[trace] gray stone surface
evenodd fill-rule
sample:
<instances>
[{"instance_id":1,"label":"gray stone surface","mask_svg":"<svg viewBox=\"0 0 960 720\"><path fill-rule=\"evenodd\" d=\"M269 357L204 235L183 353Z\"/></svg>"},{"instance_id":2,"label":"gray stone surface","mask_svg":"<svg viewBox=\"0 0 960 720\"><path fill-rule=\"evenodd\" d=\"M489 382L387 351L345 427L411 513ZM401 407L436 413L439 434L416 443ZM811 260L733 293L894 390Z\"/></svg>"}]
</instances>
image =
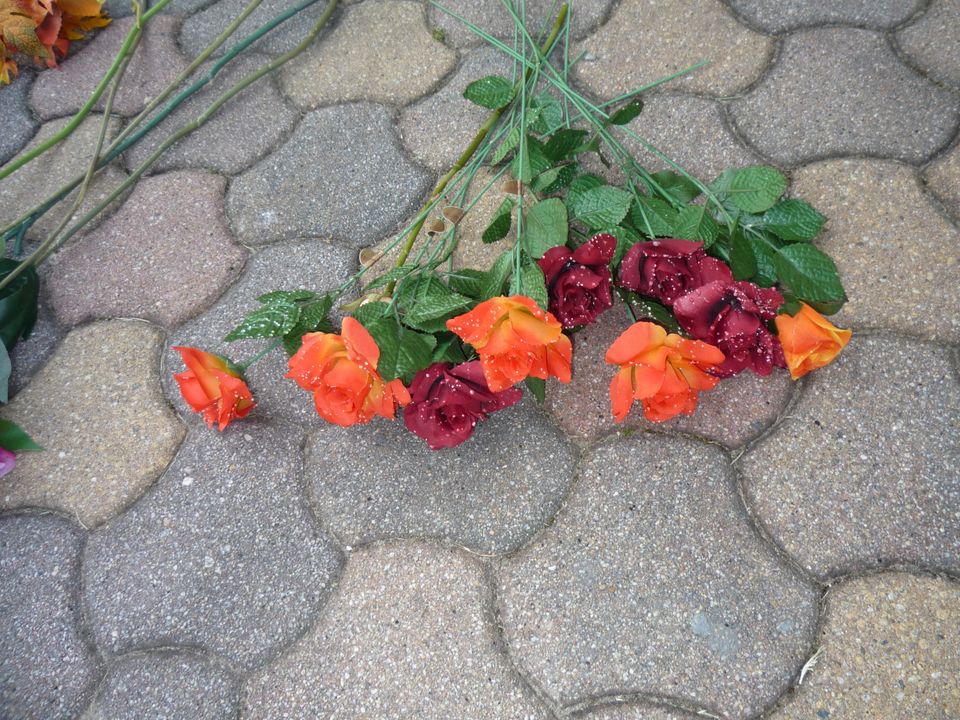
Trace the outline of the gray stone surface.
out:
<instances>
[{"instance_id":1,"label":"gray stone surface","mask_svg":"<svg viewBox=\"0 0 960 720\"><path fill-rule=\"evenodd\" d=\"M947 351L926 344L881 337L854 338L833 365L816 372L788 420L741 460L747 499L772 536L809 571L823 578L900 563L956 570L960 567L960 525L957 521L957 508L960 503L960 440L956 429L960 411L960 389Z\"/></svg>"},{"instance_id":2,"label":"gray stone surface","mask_svg":"<svg viewBox=\"0 0 960 720\"><path fill-rule=\"evenodd\" d=\"M918 21L901 30L897 35L897 41L900 48L914 64L935 79L960 89L960 0L932 0L928 9Z\"/></svg>"},{"instance_id":3,"label":"gray stone surface","mask_svg":"<svg viewBox=\"0 0 960 720\"><path fill-rule=\"evenodd\" d=\"M0 165L4 164L20 151L34 133L38 126L31 113L27 104L27 96L34 78L34 72L29 69L20 67L19 75L10 85L0 87Z\"/></svg>"},{"instance_id":4,"label":"gray stone surface","mask_svg":"<svg viewBox=\"0 0 960 720\"><path fill-rule=\"evenodd\" d=\"M395 228L401 219L414 212L416 204L427 191L430 179L426 173L406 159L399 149L391 117L386 108L371 104L350 104L313 111L306 116L286 144L235 180L228 191L227 208L235 231L243 242L253 245L298 236L332 237L350 247L359 247L375 241Z\"/></svg>"},{"instance_id":5,"label":"gray stone surface","mask_svg":"<svg viewBox=\"0 0 960 720\"><path fill-rule=\"evenodd\" d=\"M59 345L55 354L2 412L3 417L21 425L45 451L18 455L17 468L0 480L0 508L39 506L62 510L88 526L102 522L130 504L157 478L173 457L185 431L163 400L156 374L162 335L158 328L140 322L116 320L89 325L71 332Z\"/></svg>"},{"instance_id":6,"label":"gray stone surface","mask_svg":"<svg viewBox=\"0 0 960 720\"><path fill-rule=\"evenodd\" d=\"M101 676L99 661L80 633L80 609L77 604L78 558L83 542L83 534L75 526L56 515L29 514L0 517L0 674L0 716L14 720L68 720L77 716Z\"/></svg>"},{"instance_id":7,"label":"gray stone surface","mask_svg":"<svg viewBox=\"0 0 960 720\"><path fill-rule=\"evenodd\" d=\"M927 718L932 719L960 718L960 586L946 579L886 573L852 580L833 589L828 597L824 626L817 641L822 653L805 681L780 710L771 715L771 720L804 720L816 718Z\"/></svg>"},{"instance_id":8,"label":"gray stone surface","mask_svg":"<svg viewBox=\"0 0 960 720\"><path fill-rule=\"evenodd\" d=\"M554 524L522 553L503 562L498 574L501 617L507 642L520 665L551 695L565 704L596 695L639 692L676 698L731 719L753 717L785 691L808 653L817 614L816 592L782 563L749 525L721 450L678 438L638 436L604 443L590 450L581 465L580 479Z\"/></svg>"},{"instance_id":9,"label":"gray stone surface","mask_svg":"<svg viewBox=\"0 0 960 720\"><path fill-rule=\"evenodd\" d=\"M158 650L144 653L130 653L116 660L111 666L94 700L83 716L82 720L220 720L232 720L238 716L239 685L227 667L193 651Z\"/></svg>"},{"instance_id":10,"label":"gray stone surface","mask_svg":"<svg viewBox=\"0 0 960 720\"><path fill-rule=\"evenodd\" d=\"M776 64L760 85L730 106L736 127L759 150L776 161L790 165L831 156L860 154L895 158L910 162L922 161L950 141L957 128L960 98L927 80L900 62L881 34L853 28L836 27L799 32L786 38Z\"/></svg>"},{"instance_id":11,"label":"gray stone surface","mask_svg":"<svg viewBox=\"0 0 960 720\"><path fill-rule=\"evenodd\" d=\"M341 565L340 553L315 521L300 492L302 434L293 427L246 420L222 433L194 428L178 455L148 495L125 514L91 536L84 555L83 576L84 598L94 636L103 652L118 653L144 646L169 645L197 646L222 655L245 669L265 663L312 624Z\"/></svg>"},{"instance_id":12,"label":"gray stone surface","mask_svg":"<svg viewBox=\"0 0 960 720\"><path fill-rule=\"evenodd\" d=\"M282 658L258 673L247 683L244 716L250 720L285 717L347 717L488 720L538 720L553 717L515 673L503 652L491 618L490 597L483 566L468 554L423 543L400 543L370 547L352 554L335 596L330 600L317 624Z\"/></svg>"},{"instance_id":13,"label":"gray stone surface","mask_svg":"<svg viewBox=\"0 0 960 720\"><path fill-rule=\"evenodd\" d=\"M47 361L54 351L57 344L62 338L66 331L56 323L47 305L46 299L42 298L38 311L38 318L29 338L19 341L10 354L12 369L9 384L9 391L11 396L15 395Z\"/></svg>"},{"instance_id":14,"label":"gray stone surface","mask_svg":"<svg viewBox=\"0 0 960 720\"><path fill-rule=\"evenodd\" d=\"M697 715L674 709L645 703L630 703L626 704L618 704L606 706L596 710L577 715L577 720L696 720Z\"/></svg>"},{"instance_id":15,"label":"gray stone surface","mask_svg":"<svg viewBox=\"0 0 960 720\"><path fill-rule=\"evenodd\" d=\"M30 94L30 102L33 110L43 119L73 114L87 101L121 47L134 22L134 17L118 19L93 35L91 40L82 50L70 55L57 72L40 72ZM151 19L147 25L134 57L128 66L113 104L113 113L132 117L145 107L149 99L157 95L186 67L187 63L178 50L173 35L177 25L176 18L161 14ZM105 92L96 106L97 111L103 109L107 94Z\"/></svg>"},{"instance_id":16,"label":"gray stone surface","mask_svg":"<svg viewBox=\"0 0 960 720\"><path fill-rule=\"evenodd\" d=\"M226 225L223 208L224 178L200 171L176 171L140 181L120 210L97 228L59 254L46 279L51 306L60 321L71 326L91 319L116 316L138 317L172 328L197 313L219 297L241 270L247 252L235 243Z\"/></svg>"},{"instance_id":17,"label":"gray stone surface","mask_svg":"<svg viewBox=\"0 0 960 720\"><path fill-rule=\"evenodd\" d=\"M768 32L780 33L801 27L823 24L843 24L879 29L892 28L906 20L923 5L922 0L832 0L828 2L811 2L807 0L727 0L736 12L746 20Z\"/></svg>"},{"instance_id":18,"label":"gray stone surface","mask_svg":"<svg viewBox=\"0 0 960 720\"><path fill-rule=\"evenodd\" d=\"M956 221L960 222L960 142L945 154L931 163L924 171L923 176L928 188L940 201L944 203Z\"/></svg>"},{"instance_id":19,"label":"gray stone surface","mask_svg":"<svg viewBox=\"0 0 960 720\"><path fill-rule=\"evenodd\" d=\"M299 120L300 115L286 103L270 78L261 78L227 103L204 125L166 151L151 167L151 173L184 168L203 168L226 174L237 174L264 156L289 133ZM129 169L135 168L148 157L165 137L198 116L219 96L249 73L266 65L271 60L268 56L253 54L239 57L227 65L204 89L174 112L151 133L125 153L124 160ZM198 79L213 66L208 63L195 72Z\"/></svg>"},{"instance_id":20,"label":"gray stone surface","mask_svg":"<svg viewBox=\"0 0 960 720\"><path fill-rule=\"evenodd\" d=\"M911 335L920 334L954 343L960 338L960 232L921 190L914 170L895 162L872 160L833 160L805 166L794 173L793 191L830 218L816 243L835 260L850 301L832 320L841 326L890 328Z\"/></svg>"},{"instance_id":21,"label":"gray stone surface","mask_svg":"<svg viewBox=\"0 0 960 720\"><path fill-rule=\"evenodd\" d=\"M457 448L432 451L422 439L407 430L400 417L394 422L378 421L364 427L341 428L326 423L312 434L307 445L307 479L318 514L344 541L352 544L396 537L436 537L484 553L503 553L517 548L544 526L556 511L573 480L577 451L543 416L529 397L517 406L497 412L478 426L473 436Z\"/></svg>"}]
</instances>

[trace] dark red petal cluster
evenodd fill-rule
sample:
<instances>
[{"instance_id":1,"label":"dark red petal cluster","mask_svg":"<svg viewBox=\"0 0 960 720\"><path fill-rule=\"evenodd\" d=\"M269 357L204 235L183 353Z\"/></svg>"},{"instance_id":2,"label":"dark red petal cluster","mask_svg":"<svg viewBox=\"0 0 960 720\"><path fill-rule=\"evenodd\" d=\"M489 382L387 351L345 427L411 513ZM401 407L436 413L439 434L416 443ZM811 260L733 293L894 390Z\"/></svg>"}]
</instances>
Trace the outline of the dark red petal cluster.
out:
<instances>
[{"instance_id":1,"label":"dark red petal cluster","mask_svg":"<svg viewBox=\"0 0 960 720\"><path fill-rule=\"evenodd\" d=\"M706 255L702 243L678 239L659 239L636 244L624 255L619 272L619 285L656 300L669 307L679 298L692 290L714 281L733 282L731 269L720 260Z\"/></svg>"},{"instance_id":2,"label":"dark red petal cluster","mask_svg":"<svg viewBox=\"0 0 960 720\"><path fill-rule=\"evenodd\" d=\"M409 387L412 400L404 410L404 422L409 430L426 440L431 449L449 448L461 444L471 436L478 422L486 419L490 413L511 406L520 400L523 392L518 388L512 387L500 392L492 392L488 388L480 361L476 360L453 366L449 363L435 363L417 373Z\"/></svg>"},{"instance_id":3,"label":"dark red petal cluster","mask_svg":"<svg viewBox=\"0 0 960 720\"><path fill-rule=\"evenodd\" d=\"M549 296L549 310L560 322L565 329L586 325L593 322L599 314L612 306L611 274L608 265L614 255L617 244L616 238L608 234L598 234L572 252L565 246L553 247L537 262L544 274Z\"/></svg>"}]
</instances>

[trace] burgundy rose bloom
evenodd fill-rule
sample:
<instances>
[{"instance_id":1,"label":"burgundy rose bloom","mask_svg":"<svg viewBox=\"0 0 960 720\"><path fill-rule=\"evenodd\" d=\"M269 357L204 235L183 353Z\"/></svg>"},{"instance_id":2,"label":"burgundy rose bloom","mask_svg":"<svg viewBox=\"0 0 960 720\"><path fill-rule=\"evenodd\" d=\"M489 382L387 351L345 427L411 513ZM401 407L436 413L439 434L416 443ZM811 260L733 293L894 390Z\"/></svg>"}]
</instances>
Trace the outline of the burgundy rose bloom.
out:
<instances>
[{"instance_id":1,"label":"burgundy rose bloom","mask_svg":"<svg viewBox=\"0 0 960 720\"><path fill-rule=\"evenodd\" d=\"M720 260L706 255L702 243L678 239L661 239L636 244L624 255L619 272L619 285L642 295L653 298L669 307L680 297L689 291L714 281L733 282L731 269Z\"/></svg>"},{"instance_id":2,"label":"burgundy rose bloom","mask_svg":"<svg viewBox=\"0 0 960 720\"><path fill-rule=\"evenodd\" d=\"M716 376L727 377L748 368L759 375L768 376L774 367L786 367L782 348L776 336L768 330L766 323L774 318L783 301L782 295L773 288L763 289L747 281L732 282L714 281L691 291L676 300L672 308L680 325L696 339L715 345L724 353L726 360L712 371Z\"/></svg>"},{"instance_id":3,"label":"burgundy rose bloom","mask_svg":"<svg viewBox=\"0 0 960 720\"><path fill-rule=\"evenodd\" d=\"M601 313L612 306L611 274L608 265L613 257L617 244L616 238L608 234L598 234L572 252L565 245L552 248L537 262L544 274L549 296L549 310L566 329L589 324Z\"/></svg>"},{"instance_id":4,"label":"burgundy rose bloom","mask_svg":"<svg viewBox=\"0 0 960 720\"><path fill-rule=\"evenodd\" d=\"M487 418L490 413L511 406L520 400L523 391L514 387L497 393L489 391L479 359L454 366L449 363L435 363L417 373L409 388L412 401L404 408L404 422L409 430L426 440L431 449L449 448L459 445L471 436L478 422Z\"/></svg>"}]
</instances>

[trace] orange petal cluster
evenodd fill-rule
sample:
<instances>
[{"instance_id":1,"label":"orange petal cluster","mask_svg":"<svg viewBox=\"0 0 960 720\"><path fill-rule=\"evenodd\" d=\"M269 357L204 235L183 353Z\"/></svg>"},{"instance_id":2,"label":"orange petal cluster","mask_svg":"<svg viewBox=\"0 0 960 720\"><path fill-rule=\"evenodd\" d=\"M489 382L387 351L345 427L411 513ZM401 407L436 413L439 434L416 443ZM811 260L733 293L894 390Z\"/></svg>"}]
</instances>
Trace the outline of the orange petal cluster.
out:
<instances>
[{"instance_id":1,"label":"orange petal cluster","mask_svg":"<svg viewBox=\"0 0 960 720\"><path fill-rule=\"evenodd\" d=\"M668 334L661 326L648 322L637 322L621 334L606 352L606 363L622 366L610 384L612 411L616 421L620 422L626 417L634 400L642 401L646 418L655 422L663 422L681 413L689 415L695 410L698 391L712 389L720 380L707 372L724 361L724 355L719 349L704 342L689 340L675 334Z\"/></svg>"},{"instance_id":2,"label":"orange petal cluster","mask_svg":"<svg viewBox=\"0 0 960 720\"><path fill-rule=\"evenodd\" d=\"M343 426L366 423L377 415L393 419L397 403L402 406L410 403L410 395L400 380L384 381L377 371L380 351L370 333L353 317L345 317L342 324L341 334L325 333L310 333L303 336L301 349L288 361L290 370L285 377L293 379L301 388L312 392L318 414L327 421Z\"/></svg>"},{"instance_id":3,"label":"orange petal cluster","mask_svg":"<svg viewBox=\"0 0 960 720\"><path fill-rule=\"evenodd\" d=\"M231 368L224 358L194 348L186 347L173 347L179 353L188 369L186 372L174 375L182 395L194 411L201 414L210 428L216 423L221 432L235 419L244 417L256 406L251 393L241 375Z\"/></svg>"},{"instance_id":4,"label":"orange petal cluster","mask_svg":"<svg viewBox=\"0 0 960 720\"><path fill-rule=\"evenodd\" d=\"M544 379L555 377L565 383L570 382L572 349L570 339L562 333L561 323L551 314L541 309L530 297L518 296L496 297L480 303L470 311L447 321L447 328L477 350L488 387L493 392L500 392L529 377Z\"/></svg>"},{"instance_id":5,"label":"orange petal cluster","mask_svg":"<svg viewBox=\"0 0 960 720\"><path fill-rule=\"evenodd\" d=\"M794 316L784 313L778 315L775 319L779 340L783 348L785 358L792 378L797 379L811 371L829 364L848 343L852 335L851 330L839 329L806 303L801 303L801 310Z\"/></svg>"}]
</instances>

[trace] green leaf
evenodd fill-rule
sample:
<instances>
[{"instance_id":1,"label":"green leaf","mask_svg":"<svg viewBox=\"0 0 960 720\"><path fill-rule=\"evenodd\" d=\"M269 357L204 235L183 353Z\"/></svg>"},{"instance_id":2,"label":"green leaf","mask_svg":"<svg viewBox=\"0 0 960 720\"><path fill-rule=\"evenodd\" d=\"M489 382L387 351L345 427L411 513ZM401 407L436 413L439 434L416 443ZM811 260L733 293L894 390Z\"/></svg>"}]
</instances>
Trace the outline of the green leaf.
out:
<instances>
[{"instance_id":1,"label":"green leaf","mask_svg":"<svg viewBox=\"0 0 960 720\"><path fill-rule=\"evenodd\" d=\"M484 230L481 237L482 241L487 244L499 241L506 237L509 233L511 227L512 219L511 213L516 201L511 197L507 197L502 202L496 211L489 225Z\"/></svg>"},{"instance_id":2,"label":"green leaf","mask_svg":"<svg viewBox=\"0 0 960 720\"><path fill-rule=\"evenodd\" d=\"M758 213L770 209L787 188L787 181L784 175L774 168L766 166L754 166L741 169L724 171L710 186L710 190L734 206L750 213Z\"/></svg>"},{"instance_id":3,"label":"green leaf","mask_svg":"<svg viewBox=\"0 0 960 720\"><path fill-rule=\"evenodd\" d=\"M351 315L367 329L375 322L386 315L389 309L389 305L384 302L371 302L359 306Z\"/></svg>"},{"instance_id":4,"label":"green leaf","mask_svg":"<svg viewBox=\"0 0 960 720\"><path fill-rule=\"evenodd\" d=\"M329 295L325 295L319 299L302 305L300 309L300 316L296 325L287 333L283 337L283 346L287 353L292 356L298 351L302 343L302 335L313 332L334 332L335 329L328 320L327 316L332 306L333 300Z\"/></svg>"},{"instance_id":5,"label":"green leaf","mask_svg":"<svg viewBox=\"0 0 960 720\"><path fill-rule=\"evenodd\" d=\"M475 104L494 110L504 107L510 102L513 96L513 86L507 79L496 75L490 75L471 82L463 92L463 97Z\"/></svg>"},{"instance_id":6,"label":"green leaf","mask_svg":"<svg viewBox=\"0 0 960 720\"><path fill-rule=\"evenodd\" d=\"M777 282L777 273L774 263L774 256L776 252L776 248L764 241L751 235L747 236L756 262L757 269L752 281L763 287L771 287Z\"/></svg>"},{"instance_id":7,"label":"green leaf","mask_svg":"<svg viewBox=\"0 0 960 720\"><path fill-rule=\"evenodd\" d=\"M12 365L6 347L0 342L0 403L7 403L9 398L8 389L9 381L12 370Z\"/></svg>"},{"instance_id":8,"label":"green leaf","mask_svg":"<svg viewBox=\"0 0 960 720\"><path fill-rule=\"evenodd\" d=\"M650 237L667 237L672 236L679 214L669 203L661 199L642 196L634 199L631 209L631 219L634 226L642 233Z\"/></svg>"},{"instance_id":9,"label":"green leaf","mask_svg":"<svg viewBox=\"0 0 960 720\"><path fill-rule=\"evenodd\" d=\"M480 297L486 272L470 268L462 268L450 273L446 276L450 288L457 292L472 298L476 298Z\"/></svg>"},{"instance_id":10,"label":"green leaf","mask_svg":"<svg viewBox=\"0 0 960 720\"><path fill-rule=\"evenodd\" d=\"M472 303L471 299L453 291L433 274L422 274L404 281L398 291L397 303L404 311L403 322L409 326L429 332L442 331L446 329L446 320L465 311Z\"/></svg>"},{"instance_id":11,"label":"green leaf","mask_svg":"<svg viewBox=\"0 0 960 720\"><path fill-rule=\"evenodd\" d=\"M812 245L808 244L793 244L779 249L773 257L773 263L780 281L798 297L806 301L825 302L843 301L846 297L835 265L828 256Z\"/></svg>"},{"instance_id":12,"label":"green leaf","mask_svg":"<svg viewBox=\"0 0 960 720\"><path fill-rule=\"evenodd\" d=\"M404 277L420 266L413 264L405 264L398 267L392 268L382 275L377 277L365 287L368 291L388 284Z\"/></svg>"},{"instance_id":13,"label":"green leaf","mask_svg":"<svg viewBox=\"0 0 960 720\"><path fill-rule=\"evenodd\" d=\"M35 268L31 266L22 273L9 285L0 292L0 338L7 349L11 351L19 339L29 337L37 318L39 290L39 277ZM0 259L0 279L6 277L20 264L16 261L11 259Z\"/></svg>"},{"instance_id":14,"label":"green leaf","mask_svg":"<svg viewBox=\"0 0 960 720\"><path fill-rule=\"evenodd\" d=\"M501 295L505 283L510 276L513 268L513 255L512 251L505 251L499 256L491 267L487 272L483 285L480 299L485 300Z\"/></svg>"},{"instance_id":15,"label":"green leaf","mask_svg":"<svg viewBox=\"0 0 960 720\"><path fill-rule=\"evenodd\" d=\"M44 449L33 441L28 434L15 423L5 419L0 419L0 447L12 452L31 451L40 451Z\"/></svg>"},{"instance_id":16,"label":"green leaf","mask_svg":"<svg viewBox=\"0 0 960 720\"><path fill-rule=\"evenodd\" d=\"M526 184L530 182L532 178L550 168L552 164L543 151L543 145L533 137L528 136L522 151L518 150L511 164L511 174L518 180Z\"/></svg>"},{"instance_id":17,"label":"green leaf","mask_svg":"<svg viewBox=\"0 0 960 720\"><path fill-rule=\"evenodd\" d=\"M509 132L504 139L491 156L490 163L493 165L500 163L519 143L521 135L521 129L519 125L515 125Z\"/></svg>"},{"instance_id":18,"label":"green leaf","mask_svg":"<svg viewBox=\"0 0 960 720\"><path fill-rule=\"evenodd\" d=\"M530 261L521 264L520 269L520 276L517 290L519 294L529 297L535 301L542 309L547 310L549 300L544 276L542 271L537 263Z\"/></svg>"},{"instance_id":19,"label":"green leaf","mask_svg":"<svg viewBox=\"0 0 960 720\"><path fill-rule=\"evenodd\" d=\"M789 242L806 241L812 239L819 233L827 218L803 200L795 199L788 199L780 202L765 212L762 218L764 228L784 240Z\"/></svg>"},{"instance_id":20,"label":"green leaf","mask_svg":"<svg viewBox=\"0 0 960 720\"><path fill-rule=\"evenodd\" d=\"M535 192L550 195L558 192L569 186L577 174L579 167L577 163L573 163L552 168L541 174L531 183L531 189Z\"/></svg>"},{"instance_id":21,"label":"green leaf","mask_svg":"<svg viewBox=\"0 0 960 720\"><path fill-rule=\"evenodd\" d=\"M678 238L704 242L704 248L709 248L717 238L719 231L719 225L707 211L706 205L689 205L680 211L674 227L673 235Z\"/></svg>"},{"instance_id":22,"label":"green leaf","mask_svg":"<svg viewBox=\"0 0 960 720\"><path fill-rule=\"evenodd\" d=\"M539 110L536 119L529 125L531 130L540 135L546 135L558 129L563 123L563 108L559 101L547 92L542 92L532 98L531 105L534 109Z\"/></svg>"},{"instance_id":23,"label":"green leaf","mask_svg":"<svg viewBox=\"0 0 960 720\"><path fill-rule=\"evenodd\" d=\"M241 339L281 337L287 334L297 324L300 314L300 307L295 303L287 300L279 299L264 305L247 315L243 322L231 331L226 337L225 341L233 341Z\"/></svg>"},{"instance_id":24,"label":"green leaf","mask_svg":"<svg viewBox=\"0 0 960 720\"><path fill-rule=\"evenodd\" d=\"M843 300L829 301L808 301L808 304L823 315L832 315L838 312L842 308L846 301L844 298Z\"/></svg>"},{"instance_id":25,"label":"green leaf","mask_svg":"<svg viewBox=\"0 0 960 720\"><path fill-rule=\"evenodd\" d=\"M627 214L633 200L633 195L626 191L609 185L605 185L588 189L578 193L572 201L568 192L568 207L574 217L593 229L597 229L618 225Z\"/></svg>"},{"instance_id":26,"label":"green leaf","mask_svg":"<svg viewBox=\"0 0 960 720\"><path fill-rule=\"evenodd\" d=\"M521 243L524 250L531 257L537 259L542 257L550 248L566 244L568 231L566 206L560 198L551 198L539 202L530 207L526 214L526 223Z\"/></svg>"},{"instance_id":27,"label":"green leaf","mask_svg":"<svg viewBox=\"0 0 960 720\"><path fill-rule=\"evenodd\" d=\"M682 203L688 203L700 195L701 191L691 180L675 172L668 170L653 173L651 176L656 183L673 198Z\"/></svg>"},{"instance_id":28,"label":"green leaf","mask_svg":"<svg viewBox=\"0 0 960 720\"><path fill-rule=\"evenodd\" d=\"M607 124L619 126L627 124L640 115L644 106L642 98L635 98L620 108L607 120Z\"/></svg>"},{"instance_id":29,"label":"green leaf","mask_svg":"<svg viewBox=\"0 0 960 720\"><path fill-rule=\"evenodd\" d=\"M306 290L294 290L292 291L274 291L258 296L257 300L262 303L269 304L276 300L285 300L291 302L311 300L316 297L316 293Z\"/></svg>"},{"instance_id":30,"label":"green leaf","mask_svg":"<svg viewBox=\"0 0 960 720\"><path fill-rule=\"evenodd\" d=\"M542 405L545 400L545 389L546 385L545 380L535 377L529 376L523 381L535 398L538 403Z\"/></svg>"},{"instance_id":31,"label":"green leaf","mask_svg":"<svg viewBox=\"0 0 960 720\"><path fill-rule=\"evenodd\" d=\"M380 356L377 366L377 371L386 382L398 378L402 379L404 383L409 383L417 372L430 364L433 350L436 345L436 337L404 328L391 317L383 317L367 328L380 350Z\"/></svg>"},{"instance_id":32,"label":"green leaf","mask_svg":"<svg viewBox=\"0 0 960 720\"><path fill-rule=\"evenodd\" d=\"M730 261L730 265L733 275L736 280L747 280L753 277L757 271L757 261L749 240L739 230L733 233L731 240Z\"/></svg>"},{"instance_id":33,"label":"green leaf","mask_svg":"<svg viewBox=\"0 0 960 720\"><path fill-rule=\"evenodd\" d=\"M562 129L552 135L545 144L544 148L544 152L549 159L554 162L559 162L566 159L571 156L576 154L574 151L580 147L588 134L586 130L576 129Z\"/></svg>"},{"instance_id":34,"label":"green leaf","mask_svg":"<svg viewBox=\"0 0 960 720\"><path fill-rule=\"evenodd\" d=\"M633 314L638 321L649 320L661 325L670 332L681 333L682 329L670 310L658 302L623 289L617 289L620 296L633 310Z\"/></svg>"},{"instance_id":35,"label":"green leaf","mask_svg":"<svg viewBox=\"0 0 960 720\"><path fill-rule=\"evenodd\" d=\"M452 333L443 333L438 336L437 344L432 353L431 358L431 362L447 362L455 364L464 363L467 359L461 343L458 337Z\"/></svg>"},{"instance_id":36,"label":"green leaf","mask_svg":"<svg viewBox=\"0 0 960 720\"><path fill-rule=\"evenodd\" d=\"M573 209L580 201L584 193L592 189L606 185L606 181L596 175L588 174L584 174L576 177L572 180L565 196L564 201L568 210L568 215L573 216Z\"/></svg>"}]
</instances>

